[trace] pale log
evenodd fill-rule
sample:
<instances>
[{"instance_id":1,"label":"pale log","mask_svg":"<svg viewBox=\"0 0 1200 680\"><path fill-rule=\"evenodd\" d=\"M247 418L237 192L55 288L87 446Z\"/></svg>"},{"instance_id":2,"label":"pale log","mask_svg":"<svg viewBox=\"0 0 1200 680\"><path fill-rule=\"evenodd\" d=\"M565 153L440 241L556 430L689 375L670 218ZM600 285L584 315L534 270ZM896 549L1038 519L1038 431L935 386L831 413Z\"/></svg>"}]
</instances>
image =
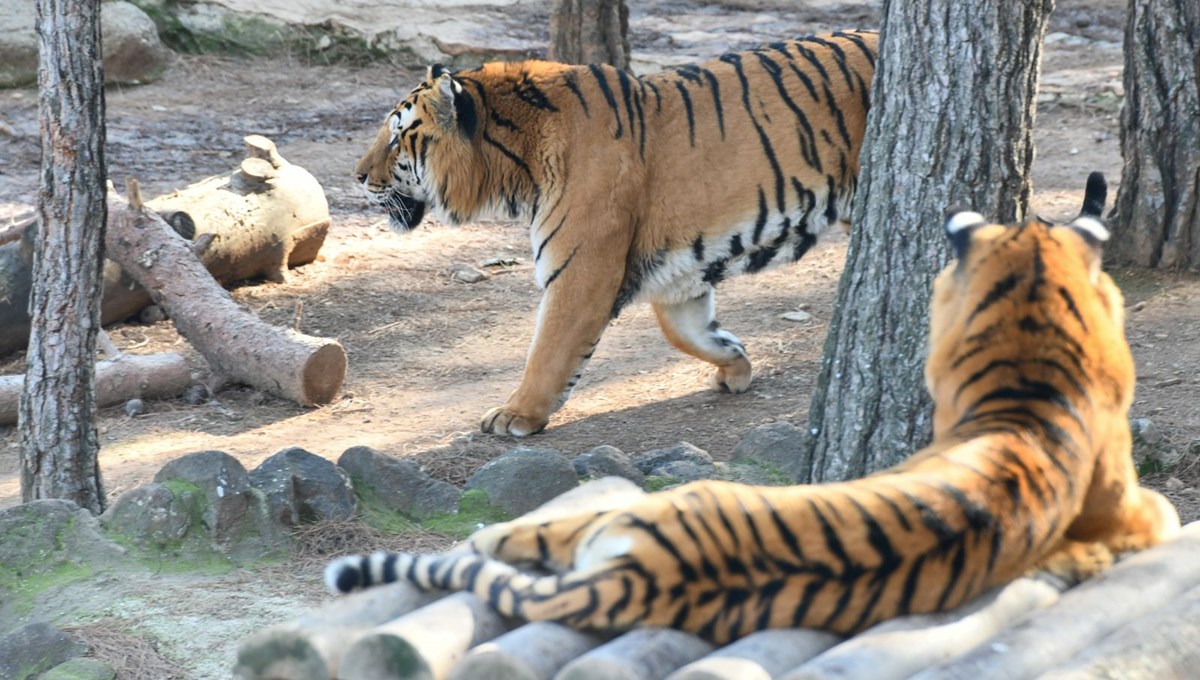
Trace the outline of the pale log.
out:
<instances>
[{"instance_id":1,"label":"pale log","mask_svg":"<svg viewBox=\"0 0 1200 680\"><path fill-rule=\"evenodd\" d=\"M561 668L573 659L600 645L603 641L601 637L575 630L554 622L538 621L522 626L491 641L475 647L451 671L446 680L551 680Z\"/></svg>"},{"instance_id":2,"label":"pale log","mask_svg":"<svg viewBox=\"0 0 1200 680\"><path fill-rule=\"evenodd\" d=\"M149 355L124 355L114 360L96 362L96 399L98 408L119 404L134 398L155 399L177 396L185 390L190 380L190 368L182 356L171 353ZM0 425L16 424L18 416L18 403L24 382L24 375L0 376Z\"/></svg>"},{"instance_id":3,"label":"pale log","mask_svg":"<svg viewBox=\"0 0 1200 680\"><path fill-rule=\"evenodd\" d=\"M206 358L212 370L214 388L227 381L241 382L303 405L326 404L336 396L344 379L347 361L345 351L336 340L314 337L269 325L237 305L210 275L185 241L156 213L141 207L135 182L130 181L130 202L113 194L106 245L109 256L151 293L152 299L167 311L180 333Z\"/></svg>"},{"instance_id":4,"label":"pale log","mask_svg":"<svg viewBox=\"0 0 1200 680\"><path fill-rule=\"evenodd\" d=\"M673 671L712 652L714 648L712 644L692 634L677 630L660 628L646 628L632 631L587 653L569 664L556 676L556 680L656 680L664 677Z\"/></svg>"},{"instance_id":5,"label":"pale log","mask_svg":"<svg viewBox=\"0 0 1200 680\"><path fill-rule=\"evenodd\" d=\"M666 680L771 680L797 667L842 641L842 637L826 632L808 629L771 629L754 633L676 671Z\"/></svg>"}]
</instances>

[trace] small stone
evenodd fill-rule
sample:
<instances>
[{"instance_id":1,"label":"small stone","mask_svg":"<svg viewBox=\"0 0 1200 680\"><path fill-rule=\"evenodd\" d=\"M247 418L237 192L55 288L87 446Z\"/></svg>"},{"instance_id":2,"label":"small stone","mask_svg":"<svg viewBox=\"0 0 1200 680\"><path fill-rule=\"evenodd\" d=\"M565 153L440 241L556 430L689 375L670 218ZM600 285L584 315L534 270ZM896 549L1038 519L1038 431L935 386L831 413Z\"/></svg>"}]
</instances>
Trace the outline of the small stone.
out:
<instances>
[{"instance_id":1,"label":"small stone","mask_svg":"<svg viewBox=\"0 0 1200 680\"><path fill-rule=\"evenodd\" d=\"M100 659L87 657L76 657L59 665L39 676L38 680L115 680L116 672L114 668Z\"/></svg>"},{"instance_id":2,"label":"small stone","mask_svg":"<svg viewBox=\"0 0 1200 680\"><path fill-rule=\"evenodd\" d=\"M572 463L577 474L581 477L587 476L593 479L610 476L616 476L628 479L641 486L644 482L644 475L637 467L629 456L617 448L603 444L574 458Z\"/></svg>"},{"instance_id":3,"label":"small stone","mask_svg":"<svg viewBox=\"0 0 1200 680\"><path fill-rule=\"evenodd\" d=\"M139 314L139 321L144 324L149 325L157 323L166 320L167 316L163 308L157 305L149 305L141 310Z\"/></svg>"},{"instance_id":4,"label":"small stone","mask_svg":"<svg viewBox=\"0 0 1200 680\"><path fill-rule=\"evenodd\" d=\"M807 436L803 430L785 422L775 422L766 424L755 428L746 433L733 450L733 462L747 462L775 469L784 475L792 483L807 481L811 472L810 460L808 454Z\"/></svg>"},{"instance_id":5,"label":"small stone","mask_svg":"<svg viewBox=\"0 0 1200 680\"><path fill-rule=\"evenodd\" d=\"M86 653L88 649L86 645L71 638L61 631L44 622L37 622L18 628L0 638L0 678L31 678L72 658Z\"/></svg>"},{"instance_id":6,"label":"small stone","mask_svg":"<svg viewBox=\"0 0 1200 680\"><path fill-rule=\"evenodd\" d=\"M124 406L124 412L130 418L145 414L147 410L144 402L140 399L135 398L127 401Z\"/></svg>"},{"instance_id":7,"label":"small stone","mask_svg":"<svg viewBox=\"0 0 1200 680\"><path fill-rule=\"evenodd\" d=\"M515 516L525 514L557 496L578 486L579 480L572 462L559 452L549 448L518 447L485 464L473 473L466 485L467 489L480 489L487 493L491 504Z\"/></svg>"},{"instance_id":8,"label":"small stone","mask_svg":"<svg viewBox=\"0 0 1200 680\"><path fill-rule=\"evenodd\" d=\"M813 318L811 313L801 310L780 313L779 318L783 320L797 322L805 322L809 321Z\"/></svg>"},{"instance_id":9,"label":"small stone","mask_svg":"<svg viewBox=\"0 0 1200 680\"><path fill-rule=\"evenodd\" d=\"M332 39L329 35L325 34L320 37L317 42L315 46L317 51L322 51L326 50L331 47L333 43Z\"/></svg>"},{"instance_id":10,"label":"small stone","mask_svg":"<svg viewBox=\"0 0 1200 680\"><path fill-rule=\"evenodd\" d=\"M488 274L470 265L463 263L454 263L449 268L449 272L451 280L462 283L471 284L479 282L488 278Z\"/></svg>"},{"instance_id":11,"label":"small stone","mask_svg":"<svg viewBox=\"0 0 1200 680\"><path fill-rule=\"evenodd\" d=\"M706 452L687 442L679 442L673 446L649 451L633 458L633 463L645 474L653 474L653 470L666 463L681 460L685 460L701 465L712 465L713 461L711 456Z\"/></svg>"},{"instance_id":12,"label":"small stone","mask_svg":"<svg viewBox=\"0 0 1200 680\"><path fill-rule=\"evenodd\" d=\"M1139 301L1132 307L1133 311L1137 312L1143 310L1146 306L1146 301Z\"/></svg>"},{"instance_id":13,"label":"small stone","mask_svg":"<svg viewBox=\"0 0 1200 680\"><path fill-rule=\"evenodd\" d=\"M1153 421L1148 418L1139 418L1131 421L1130 425L1132 434L1135 439L1141 443L1148 445L1155 445L1161 441L1161 434Z\"/></svg>"},{"instance_id":14,"label":"small stone","mask_svg":"<svg viewBox=\"0 0 1200 680\"><path fill-rule=\"evenodd\" d=\"M519 264L523 261L517 257L495 256L482 261L481 266L486 267L511 267Z\"/></svg>"},{"instance_id":15,"label":"small stone","mask_svg":"<svg viewBox=\"0 0 1200 680\"><path fill-rule=\"evenodd\" d=\"M457 513L462 492L455 486L443 481L433 479L412 461L393 457L364 446L358 446L345 450L336 464L350 475L356 488L372 492L385 507L419 520L438 514Z\"/></svg>"},{"instance_id":16,"label":"small stone","mask_svg":"<svg viewBox=\"0 0 1200 680\"><path fill-rule=\"evenodd\" d=\"M1175 477L1171 477L1166 480L1164 487L1169 491L1180 491L1186 487L1185 483L1181 480Z\"/></svg>"},{"instance_id":17,"label":"small stone","mask_svg":"<svg viewBox=\"0 0 1200 680\"><path fill-rule=\"evenodd\" d=\"M681 482L690 482L715 478L717 470L714 464L699 464L693 461L685 460L676 460L667 462L654 468L651 472L651 476L677 480Z\"/></svg>"},{"instance_id":18,"label":"small stone","mask_svg":"<svg viewBox=\"0 0 1200 680\"><path fill-rule=\"evenodd\" d=\"M188 386L184 391L182 398L185 403L192 405L201 405L207 403L210 397L209 389L203 384L197 383Z\"/></svg>"},{"instance_id":19,"label":"small stone","mask_svg":"<svg viewBox=\"0 0 1200 680\"><path fill-rule=\"evenodd\" d=\"M249 474L250 484L264 494L272 519L286 526L295 526L302 523L326 520L348 520L355 514L357 503L350 477L330 461L298 447L292 447L280 451L265 460Z\"/></svg>"}]
</instances>

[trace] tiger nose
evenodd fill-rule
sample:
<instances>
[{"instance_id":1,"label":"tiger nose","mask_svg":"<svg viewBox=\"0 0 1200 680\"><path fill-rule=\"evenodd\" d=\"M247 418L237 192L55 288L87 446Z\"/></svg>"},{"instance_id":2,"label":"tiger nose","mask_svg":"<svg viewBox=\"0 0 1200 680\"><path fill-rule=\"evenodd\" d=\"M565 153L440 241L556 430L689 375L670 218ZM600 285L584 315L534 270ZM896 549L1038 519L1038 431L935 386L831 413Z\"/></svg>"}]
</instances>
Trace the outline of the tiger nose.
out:
<instances>
[{"instance_id":1,"label":"tiger nose","mask_svg":"<svg viewBox=\"0 0 1200 680\"><path fill-rule=\"evenodd\" d=\"M360 184L366 182L367 178L367 173L356 173L355 176L357 180Z\"/></svg>"}]
</instances>

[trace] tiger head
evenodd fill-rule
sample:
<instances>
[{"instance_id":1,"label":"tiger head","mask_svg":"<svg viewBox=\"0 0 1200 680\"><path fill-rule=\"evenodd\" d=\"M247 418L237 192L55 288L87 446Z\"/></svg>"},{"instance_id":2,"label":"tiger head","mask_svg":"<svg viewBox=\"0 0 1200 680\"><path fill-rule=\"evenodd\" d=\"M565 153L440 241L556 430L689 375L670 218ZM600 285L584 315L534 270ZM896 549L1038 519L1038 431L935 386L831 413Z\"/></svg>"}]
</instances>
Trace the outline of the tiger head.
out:
<instances>
[{"instance_id":1,"label":"tiger head","mask_svg":"<svg viewBox=\"0 0 1200 680\"><path fill-rule=\"evenodd\" d=\"M1123 297L1113 280L1101 270L1102 246L1110 236L1100 219L1107 189L1102 174L1089 175L1083 210L1069 224L1055 225L1037 218L1015 225L992 224L975 212L950 211L944 228L957 258L935 279L930 324L930 354L924 377L935 402L935 433L953 426L985 390L1014 389L1036 393L1040 387L1025 377L1034 363L1041 386L1052 382L1062 394L1083 392L1096 413L1123 418L1132 400L1134 377L1132 357L1125 339Z\"/></svg>"},{"instance_id":2,"label":"tiger head","mask_svg":"<svg viewBox=\"0 0 1200 680\"><path fill-rule=\"evenodd\" d=\"M356 164L355 175L371 202L383 207L389 216L389 226L396 231L407 231L417 227L428 208L440 212L442 203L431 162L435 157L448 164L452 164L469 152L471 140L475 135L476 118L473 100L463 92L462 84L442 64L428 68L426 79L389 112L372 145Z\"/></svg>"}]
</instances>

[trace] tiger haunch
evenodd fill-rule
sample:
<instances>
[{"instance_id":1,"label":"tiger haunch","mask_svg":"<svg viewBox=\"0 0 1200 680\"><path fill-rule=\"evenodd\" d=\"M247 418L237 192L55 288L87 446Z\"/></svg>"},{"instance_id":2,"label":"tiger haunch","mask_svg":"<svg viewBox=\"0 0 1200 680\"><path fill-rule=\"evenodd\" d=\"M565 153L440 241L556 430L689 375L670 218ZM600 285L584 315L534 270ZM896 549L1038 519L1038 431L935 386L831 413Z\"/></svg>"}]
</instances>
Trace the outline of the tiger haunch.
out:
<instances>
[{"instance_id":1,"label":"tiger haunch","mask_svg":"<svg viewBox=\"0 0 1200 680\"><path fill-rule=\"evenodd\" d=\"M609 322L631 301L650 301L666 338L679 350L715 365L714 388L739 393L749 388L753 370L741 341L716 323L713 290L726 277L800 259L830 222L846 220L857 181L858 160L870 98L877 34L857 31L813 36L638 78L607 66L570 66L546 62L496 63L455 74L438 65L390 114L355 171L372 201L386 209L394 229L412 229L428 210L449 223L491 217L528 219L536 280L544 292L523 378L505 404L486 413L480 425L484 431L521 436L539 432L569 395Z\"/></svg>"},{"instance_id":2,"label":"tiger haunch","mask_svg":"<svg viewBox=\"0 0 1200 680\"><path fill-rule=\"evenodd\" d=\"M468 589L505 614L593 629L624 629L639 625L676 627L722 643L768 627L814 627L848 635L892 616L947 610L1034 569L1044 569L1072 582L1106 569L1118 553L1144 549L1175 535L1179 517L1164 496L1139 487L1132 460L1127 414L1135 386L1132 358L1123 332L1123 299L1115 284L1099 267L1103 237L1094 206L1104 202L1102 183L1090 182L1084 213L1073 223L1055 226L1037 219L1016 225L996 225L971 215L949 217L946 227L959 259L938 276L933 293L926 381L935 402L934 442L898 466L850 483L763 488L707 480L649 496L630 507L533 524L517 522L485 528L469 539L472 552L347 558L329 566L328 581L337 589L402 578L425 588ZM511 565L535 563L558 573L536 577Z\"/></svg>"}]
</instances>

